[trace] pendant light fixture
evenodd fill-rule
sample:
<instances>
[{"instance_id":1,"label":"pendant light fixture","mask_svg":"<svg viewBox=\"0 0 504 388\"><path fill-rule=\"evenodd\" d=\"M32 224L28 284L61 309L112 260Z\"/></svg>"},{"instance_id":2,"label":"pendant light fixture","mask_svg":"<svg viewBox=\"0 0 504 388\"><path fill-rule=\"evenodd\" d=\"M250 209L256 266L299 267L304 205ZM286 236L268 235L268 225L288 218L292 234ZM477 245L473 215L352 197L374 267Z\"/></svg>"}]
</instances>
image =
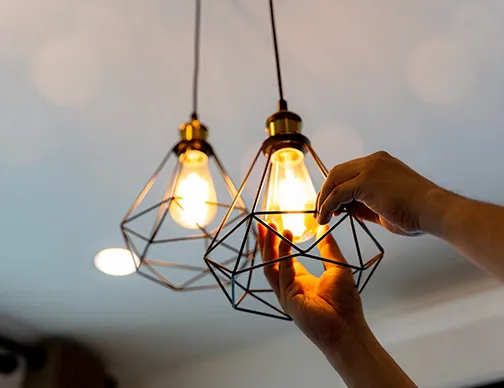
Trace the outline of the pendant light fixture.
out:
<instances>
[{"instance_id":1,"label":"pendant light fixture","mask_svg":"<svg viewBox=\"0 0 504 388\"><path fill-rule=\"evenodd\" d=\"M217 287L227 284L227 279L219 278L219 286L215 282L203 260L203 254L217 231L231 227L242 219L247 216L248 212L230 177L208 141L208 128L199 121L197 113L201 17L201 0L196 0L194 45L193 102L193 110L189 121L181 125L179 130L180 140L167 154L124 217L121 223L121 231L139 274L157 283L176 291L198 290ZM228 265L236 256L239 251L225 243L224 256L214 257L221 265ZM240 253L245 263L255 252L248 245ZM173 170L166 168L170 160L176 161ZM221 220L227 211L226 222L218 228ZM232 200L234 205L232 211L227 212ZM256 232L251 231L253 240ZM212 176L211 167L215 168Z\"/></svg>"},{"instance_id":2,"label":"pendant light fixture","mask_svg":"<svg viewBox=\"0 0 504 388\"><path fill-rule=\"evenodd\" d=\"M316 234L319 227L315 219L316 193L306 162L310 159L323 178L327 177L328 171L311 146L309 139L301 133L302 121L298 115L288 110L287 102L284 98L275 23L273 0L269 0L269 6L279 94L278 111L267 119L266 130L269 135L257 153L233 203L205 255L205 260L229 301L236 310L287 320L291 319L282 309L264 277L263 270L266 265L274 265L281 261L295 257L310 268L313 264L326 262L351 268L361 293L383 257L384 251L363 221L352 215L351 206L342 210L340 215L333 217L328 230L321 235L318 240L311 242ZM255 230L258 224L262 224L281 239L291 245L293 254L265 263L253 257L246 262L241 255L249 244L251 230ZM254 169L260 169L260 181L257 187L251 210L245 218L229 232L224 231L226 223L232 212L234 206L238 206L240 202L239 197L254 175ZM350 253L345 252L346 262L340 262L321 257L316 249L317 243L330 233L337 235L339 230L343 230L344 242L352 242ZM240 243L235 247L238 251L230 265L223 265L212 259L212 254L233 239L235 234L240 235ZM283 237L283 231L289 229L293 235L292 243ZM222 278L232 282L232 286L226 290ZM277 230L269 226L271 222L277 226ZM343 238L336 238L341 242Z\"/></svg>"}]
</instances>

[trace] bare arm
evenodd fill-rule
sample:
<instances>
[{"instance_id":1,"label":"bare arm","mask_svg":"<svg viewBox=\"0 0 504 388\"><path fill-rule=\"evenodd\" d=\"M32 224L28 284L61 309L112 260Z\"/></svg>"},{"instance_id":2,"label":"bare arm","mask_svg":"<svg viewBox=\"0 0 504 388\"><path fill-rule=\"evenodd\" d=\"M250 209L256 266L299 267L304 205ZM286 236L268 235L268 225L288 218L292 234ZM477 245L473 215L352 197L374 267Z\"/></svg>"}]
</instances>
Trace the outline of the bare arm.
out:
<instances>
[{"instance_id":1,"label":"bare arm","mask_svg":"<svg viewBox=\"0 0 504 388\"><path fill-rule=\"evenodd\" d=\"M417 386L414 383L394 360L379 343L370 330L369 329L360 332L358 336L351 339L344 339L341 344L330 351L325 352L327 359L340 375L348 388L384 388L395 387L412 388Z\"/></svg>"},{"instance_id":2,"label":"bare arm","mask_svg":"<svg viewBox=\"0 0 504 388\"><path fill-rule=\"evenodd\" d=\"M420 224L425 231L447 241L464 255L482 268L504 280L504 208L502 207L465 198L441 189L430 191L426 205L432 209L420 217Z\"/></svg>"},{"instance_id":3,"label":"bare arm","mask_svg":"<svg viewBox=\"0 0 504 388\"><path fill-rule=\"evenodd\" d=\"M430 233L446 241L479 266L504 280L504 207L484 203L465 198L444 190L420 175L397 159L384 152L379 152L372 155L345 163L332 169L319 194L317 208L319 212L318 220L322 224L326 224L333 213L345 205L352 206L356 213L364 219L378 223L395 233L406 234Z\"/></svg>"}]
</instances>

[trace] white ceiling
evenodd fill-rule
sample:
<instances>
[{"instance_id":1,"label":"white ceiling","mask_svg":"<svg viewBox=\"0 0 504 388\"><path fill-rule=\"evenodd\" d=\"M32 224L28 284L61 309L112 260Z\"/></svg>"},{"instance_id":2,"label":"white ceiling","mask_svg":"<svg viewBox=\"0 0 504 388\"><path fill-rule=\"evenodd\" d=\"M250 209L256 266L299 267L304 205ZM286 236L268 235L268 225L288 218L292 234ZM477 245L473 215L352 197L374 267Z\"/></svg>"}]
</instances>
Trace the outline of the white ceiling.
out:
<instances>
[{"instance_id":1,"label":"white ceiling","mask_svg":"<svg viewBox=\"0 0 504 388\"><path fill-rule=\"evenodd\" d=\"M99 349L112 367L138 374L171 362L204 356L292 329L292 325L233 312L219 291L174 294L138 277L115 278L102 275L92 265L93 254L105 247L122 245L118 222L166 151L177 141L178 125L187 119L190 109L193 2L178 0L95 0L0 0L0 192L2 267L0 274L0 311L33 326L40 332L75 335ZM504 203L502 136L504 88L504 3L500 0L449 0L429 2L395 0L277 1L277 18L286 96L292 109L303 117L305 133L328 166L384 148L437 182L457 192L498 203ZM275 110L276 94L266 0L204 1L200 117L211 129L211 141L237 183L264 137L264 119ZM368 314L397 310L402 311L471 290L485 276L441 243L429 238L409 239L378 233L388 253L365 297Z\"/></svg>"}]
</instances>

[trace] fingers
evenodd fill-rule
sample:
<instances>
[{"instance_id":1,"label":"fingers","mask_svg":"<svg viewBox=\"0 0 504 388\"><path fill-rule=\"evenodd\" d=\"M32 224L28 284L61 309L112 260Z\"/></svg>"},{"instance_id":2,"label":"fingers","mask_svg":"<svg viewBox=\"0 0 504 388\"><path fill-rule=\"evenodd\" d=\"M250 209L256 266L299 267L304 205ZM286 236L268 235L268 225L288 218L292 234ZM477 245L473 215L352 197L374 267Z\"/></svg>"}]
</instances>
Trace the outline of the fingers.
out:
<instances>
[{"instance_id":1,"label":"fingers","mask_svg":"<svg viewBox=\"0 0 504 388\"><path fill-rule=\"evenodd\" d=\"M274 264L264 266L264 273L275 294L280 298L282 291L287 289L295 280L296 273L294 265L294 258L289 258ZM282 240L274 233L269 230L263 225L258 224L258 235L259 245L261 249L262 258L264 263L292 254L292 248L290 244ZM293 236L289 230L284 232L284 236L288 241L292 242ZM273 229L278 230L275 224L269 224Z\"/></svg>"},{"instance_id":2,"label":"fingers","mask_svg":"<svg viewBox=\"0 0 504 388\"><path fill-rule=\"evenodd\" d=\"M360 158L339 165L332 168L321 189L317 201L317 210L320 210L321 206L333 190L336 187L342 184L347 181L357 177L360 173L364 165L364 158Z\"/></svg>"},{"instance_id":3,"label":"fingers","mask_svg":"<svg viewBox=\"0 0 504 388\"><path fill-rule=\"evenodd\" d=\"M294 258L290 258L280 261L279 266L279 282L280 290L285 290L294 282L296 274L294 266ZM283 257L292 254L292 249L291 245L286 242L282 240L279 247L279 257ZM284 233L284 237L289 241L292 242L293 236L290 231L286 230Z\"/></svg>"},{"instance_id":4,"label":"fingers","mask_svg":"<svg viewBox=\"0 0 504 388\"><path fill-rule=\"evenodd\" d=\"M259 223L258 226L258 239L259 247L261 255L262 255L262 252L264 244L265 237L267 230L263 225Z\"/></svg>"},{"instance_id":5,"label":"fingers","mask_svg":"<svg viewBox=\"0 0 504 388\"><path fill-rule=\"evenodd\" d=\"M354 178L343 183L333 188L333 189L324 200L320 202L320 207L318 207L318 216L317 220L320 225L324 225L329 222L333 213L341 208L341 206L358 199L356 194L357 194L360 183L358 178Z\"/></svg>"},{"instance_id":6,"label":"fingers","mask_svg":"<svg viewBox=\"0 0 504 388\"><path fill-rule=\"evenodd\" d=\"M338 262L347 263L336 241L330 232L318 243L317 247L319 250L322 257ZM318 228L317 236L317 240L329 230L328 226L322 226ZM324 262L325 269L337 266L337 265L332 263Z\"/></svg>"},{"instance_id":7,"label":"fingers","mask_svg":"<svg viewBox=\"0 0 504 388\"><path fill-rule=\"evenodd\" d=\"M354 216L361 220L363 220L375 223L380 224L380 219L378 215L364 204L360 202L352 202L347 208L349 212Z\"/></svg>"},{"instance_id":8,"label":"fingers","mask_svg":"<svg viewBox=\"0 0 504 388\"><path fill-rule=\"evenodd\" d=\"M262 253L263 255L263 261L268 261L275 260L278 256L278 251L279 239L277 235L266 228L266 232L264 240ZM274 224L269 224L270 227L276 231L278 227Z\"/></svg>"},{"instance_id":9,"label":"fingers","mask_svg":"<svg viewBox=\"0 0 504 388\"><path fill-rule=\"evenodd\" d=\"M278 258L278 246L279 240L278 236L270 231L262 224L258 224L259 246L260 244L262 258L263 262L268 262ZM279 272L277 264L263 266L265 276L276 295L279 296ZM275 224L268 225L273 229L278 230Z\"/></svg>"}]
</instances>

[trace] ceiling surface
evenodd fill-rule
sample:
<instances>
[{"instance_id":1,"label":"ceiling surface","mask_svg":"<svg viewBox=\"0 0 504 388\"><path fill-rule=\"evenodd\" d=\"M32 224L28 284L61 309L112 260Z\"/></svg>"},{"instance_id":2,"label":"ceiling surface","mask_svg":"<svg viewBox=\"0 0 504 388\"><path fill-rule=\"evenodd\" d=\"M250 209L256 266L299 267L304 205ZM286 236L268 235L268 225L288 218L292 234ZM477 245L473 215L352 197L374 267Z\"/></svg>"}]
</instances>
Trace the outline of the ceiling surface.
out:
<instances>
[{"instance_id":1,"label":"ceiling surface","mask_svg":"<svg viewBox=\"0 0 504 388\"><path fill-rule=\"evenodd\" d=\"M104 247L123 246L118 223L151 173L177 139L179 124L187 120L191 107L193 1L176 0L119 0L97 1L69 0L0 0L0 241L3 249L0 276L0 312L45 334L73 335L94 346L114 369L137 374L165 365L200 357L293 330L293 325L233 312L220 291L174 294L137 276L118 278L105 276L92 266L93 255ZM305 133L328 166L384 148L439 184L454 191L483 200L504 204L503 108L504 92L504 3L500 0L448 0L429 2L394 0L331 0L323 1L277 0L276 12L285 91L291 109L303 116ZM200 117L210 128L210 141L238 184L264 137L264 121L276 108L275 76L266 0L203 0ZM482 285L486 276L441 242L429 237L409 239L377 232L388 253L364 297L368 314L416 309L442 298L457 297Z\"/></svg>"}]
</instances>

